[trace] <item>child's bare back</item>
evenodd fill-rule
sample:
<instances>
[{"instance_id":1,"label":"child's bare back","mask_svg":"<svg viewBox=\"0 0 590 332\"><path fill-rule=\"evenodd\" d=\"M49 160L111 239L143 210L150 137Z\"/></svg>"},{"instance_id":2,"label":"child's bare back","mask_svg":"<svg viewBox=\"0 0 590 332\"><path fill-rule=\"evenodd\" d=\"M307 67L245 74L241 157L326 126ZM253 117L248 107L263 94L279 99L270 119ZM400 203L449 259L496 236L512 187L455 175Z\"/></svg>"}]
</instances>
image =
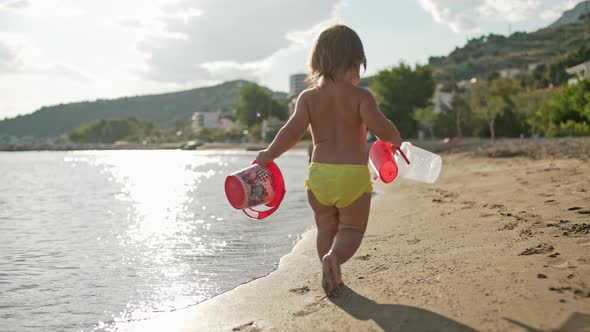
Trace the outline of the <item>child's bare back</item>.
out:
<instances>
[{"instance_id":1,"label":"child's bare back","mask_svg":"<svg viewBox=\"0 0 590 332\"><path fill-rule=\"evenodd\" d=\"M354 164L367 165L366 131L367 125L378 137L398 143L400 137L389 137L397 131L392 129L392 124L378 110L372 95L367 90L358 87L347 81L337 82L328 82L323 86L305 91L299 100L305 104L309 115L310 123L314 146L312 162L336 164Z\"/></svg>"}]
</instances>

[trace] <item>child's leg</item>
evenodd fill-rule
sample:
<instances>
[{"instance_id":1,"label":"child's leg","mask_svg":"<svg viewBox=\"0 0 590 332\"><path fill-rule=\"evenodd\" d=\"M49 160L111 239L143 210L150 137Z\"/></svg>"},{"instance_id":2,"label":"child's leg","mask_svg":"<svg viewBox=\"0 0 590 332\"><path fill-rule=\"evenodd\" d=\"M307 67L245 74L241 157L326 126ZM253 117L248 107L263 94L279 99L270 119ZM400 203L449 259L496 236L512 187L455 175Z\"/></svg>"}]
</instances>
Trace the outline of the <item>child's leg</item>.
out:
<instances>
[{"instance_id":1,"label":"child's leg","mask_svg":"<svg viewBox=\"0 0 590 332\"><path fill-rule=\"evenodd\" d=\"M331 206L325 206L318 202L311 190L307 190L309 204L314 212L317 229L317 238L316 242L318 255L320 260L322 259L324 255L328 253L333 243L334 237L338 231L338 208Z\"/></svg>"},{"instance_id":2,"label":"child's leg","mask_svg":"<svg viewBox=\"0 0 590 332\"><path fill-rule=\"evenodd\" d=\"M331 248L330 253L336 256L338 264L340 265L349 260L355 254L361 243L367 226L371 200L371 193L366 193L358 199L352 204L344 208L339 209L339 223L338 230Z\"/></svg>"},{"instance_id":3,"label":"child's leg","mask_svg":"<svg viewBox=\"0 0 590 332\"><path fill-rule=\"evenodd\" d=\"M340 286L341 282L341 274L340 265L349 260L360 246L367 225L370 206L371 194L369 193L362 196L349 206L338 210L339 218L339 224L337 232L329 252L323 256L322 261L323 280L322 284L327 295L329 296L334 295Z\"/></svg>"}]
</instances>

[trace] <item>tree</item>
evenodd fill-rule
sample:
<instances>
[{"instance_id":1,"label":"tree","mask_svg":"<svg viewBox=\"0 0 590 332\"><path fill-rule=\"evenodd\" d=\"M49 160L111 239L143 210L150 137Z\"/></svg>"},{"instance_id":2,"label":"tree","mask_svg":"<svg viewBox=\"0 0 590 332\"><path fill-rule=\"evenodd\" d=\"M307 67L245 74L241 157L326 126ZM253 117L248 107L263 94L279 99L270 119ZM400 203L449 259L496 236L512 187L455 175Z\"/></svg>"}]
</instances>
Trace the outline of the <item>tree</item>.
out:
<instances>
[{"instance_id":1,"label":"tree","mask_svg":"<svg viewBox=\"0 0 590 332\"><path fill-rule=\"evenodd\" d=\"M480 81L473 85L469 93L468 100L469 105L473 112L474 112L486 121L489 127L491 140L495 141L495 121L500 116L508 109L514 108L514 104L513 97L521 90L515 81L507 78L499 78L491 82Z\"/></svg>"},{"instance_id":2,"label":"tree","mask_svg":"<svg viewBox=\"0 0 590 332\"><path fill-rule=\"evenodd\" d=\"M452 109L454 110L455 114L456 136L463 137L462 124L466 116L469 111L469 107L466 100L464 95L458 94L454 96L452 103Z\"/></svg>"},{"instance_id":3,"label":"tree","mask_svg":"<svg viewBox=\"0 0 590 332\"><path fill-rule=\"evenodd\" d=\"M134 118L123 119L97 120L87 123L68 133L69 139L74 142L81 143L113 143L117 141L124 140L138 142L151 137L158 137L161 135L160 131L153 123L145 121L141 121Z\"/></svg>"},{"instance_id":4,"label":"tree","mask_svg":"<svg viewBox=\"0 0 590 332\"><path fill-rule=\"evenodd\" d=\"M491 96L488 82L483 81L479 81L471 87L468 97L468 102L471 109L477 114L481 117L485 119L489 126L492 140L494 140L494 132L493 128L496 115L491 112L489 107Z\"/></svg>"},{"instance_id":5,"label":"tree","mask_svg":"<svg viewBox=\"0 0 590 332\"><path fill-rule=\"evenodd\" d=\"M432 104L428 106L423 108L418 108L414 110L413 117L420 125L421 127L429 130L430 135L431 139L434 139L434 125L437 119L437 115L434 111Z\"/></svg>"},{"instance_id":6,"label":"tree","mask_svg":"<svg viewBox=\"0 0 590 332\"><path fill-rule=\"evenodd\" d=\"M264 118L275 117L284 120L287 118L288 108L286 102L279 101L273 98L272 94L269 90L254 84L248 84L241 89L238 103L235 110L235 114L238 121L244 125L250 127L256 124L260 124Z\"/></svg>"},{"instance_id":7,"label":"tree","mask_svg":"<svg viewBox=\"0 0 590 332\"><path fill-rule=\"evenodd\" d=\"M372 79L370 88L375 95L379 107L386 117L394 122L402 134L402 136L409 137L416 137L416 121L413 117L413 111L417 108L423 108L427 106L434 93L434 81L431 66L416 65L414 69L402 62L399 66L386 70L381 71Z\"/></svg>"},{"instance_id":8,"label":"tree","mask_svg":"<svg viewBox=\"0 0 590 332\"><path fill-rule=\"evenodd\" d=\"M545 134L549 136L559 135L560 136L574 135L575 136L590 135L590 80L586 79L574 85L564 87L550 96L539 114L538 114L544 124Z\"/></svg>"},{"instance_id":9,"label":"tree","mask_svg":"<svg viewBox=\"0 0 590 332\"><path fill-rule=\"evenodd\" d=\"M541 113L543 108L546 103L550 93L543 90L539 90L541 91L522 92L515 96L514 100L516 109L522 114L523 114L526 119L527 124L530 126L530 130L532 134L538 134L541 127L541 123L539 115Z\"/></svg>"}]
</instances>

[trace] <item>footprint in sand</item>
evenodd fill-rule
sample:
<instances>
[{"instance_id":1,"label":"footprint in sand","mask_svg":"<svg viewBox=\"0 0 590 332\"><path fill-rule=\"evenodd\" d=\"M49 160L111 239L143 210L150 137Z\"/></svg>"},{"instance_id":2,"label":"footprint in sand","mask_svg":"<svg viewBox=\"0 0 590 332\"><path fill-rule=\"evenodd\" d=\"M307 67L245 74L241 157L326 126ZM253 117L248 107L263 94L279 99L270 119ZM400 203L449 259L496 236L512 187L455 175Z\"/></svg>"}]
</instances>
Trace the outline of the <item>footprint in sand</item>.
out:
<instances>
[{"instance_id":1,"label":"footprint in sand","mask_svg":"<svg viewBox=\"0 0 590 332\"><path fill-rule=\"evenodd\" d=\"M374 267L368 272L371 273L376 273L388 270L389 268L384 265L379 265Z\"/></svg>"},{"instance_id":2,"label":"footprint in sand","mask_svg":"<svg viewBox=\"0 0 590 332\"><path fill-rule=\"evenodd\" d=\"M306 305L303 310L294 313L293 315L296 317L303 317L311 314L318 311L323 307L326 306L325 301L324 302L325 297L323 297L319 300Z\"/></svg>"},{"instance_id":3,"label":"footprint in sand","mask_svg":"<svg viewBox=\"0 0 590 332\"><path fill-rule=\"evenodd\" d=\"M499 231L508 230L512 230L516 228L518 224L515 222L508 222L502 227L498 229Z\"/></svg>"},{"instance_id":4,"label":"footprint in sand","mask_svg":"<svg viewBox=\"0 0 590 332\"><path fill-rule=\"evenodd\" d=\"M262 331L261 329L255 326L255 322L253 321L250 322L233 328L232 327L232 331L249 332L257 332Z\"/></svg>"},{"instance_id":5,"label":"footprint in sand","mask_svg":"<svg viewBox=\"0 0 590 332\"><path fill-rule=\"evenodd\" d=\"M568 236L572 234L579 235L586 235L590 234L590 224L583 223L581 224L572 224L568 227L562 227L562 230L566 231L562 234L565 236Z\"/></svg>"},{"instance_id":6,"label":"footprint in sand","mask_svg":"<svg viewBox=\"0 0 590 332\"><path fill-rule=\"evenodd\" d=\"M581 210L577 211L578 214L589 215L590 215L590 210Z\"/></svg>"},{"instance_id":7,"label":"footprint in sand","mask_svg":"<svg viewBox=\"0 0 590 332\"><path fill-rule=\"evenodd\" d=\"M519 232L519 237L525 239L526 239L533 236L531 229L524 229Z\"/></svg>"},{"instance_id":8,"label":"footprint in sand","mask_svg":"<svg viewBox=\"0 0 590 332\"><path fill-rule=\"evenodd\" d=\"M366 255L356 257L356 259L365 261L370 259L371 255L368 254Z\"/></svg>"},{"instance_id":9,"label":"footprint in sand","mask_svg":"<svg viewBox=\"0 0 590 332\"><path fill-rule=\"evenodd\" d=\"M518 255L521 256L529 255L542 254L552 252L554 251L554 247L551 245L545 243L541 243L543 244L540 244L535 247L528 248L526 249Z\"/></svg>"},{"instance_id":10,"label":"footprint in sand","mask_svg":"<svg viewBox=\"0 0 590 332\"><path fill-rule=\"evenodd\" d=\"M408 245L413 245L418 243L422 241L421 240L417 238L413 238L415 239L407 240Z\"/></svg>"},{"instance_id":11,"label":"footprint in sand","mask_svg":"<svg viewBox=\"0 0 590 332\"><path fill-rule=\"evenodd\" d=\"M576 297L585 298L590 298L590 289L584 288L580 288L568 286L563 286L559 287L550 287L549 290L552 291L560 293L569 292L573 293Z\"/></svg>"},{"instance_id":12,"label":"footprint in sand","mask_svg":"<svg viewBox=\"0 0 590 332\"><path fill-rule=\"evenodd\" d=\"M289 292L292 292L301 295L308 293L310 290L311 289L307 286L302 286L304 287L294 288L289 290Z\"/></svg>"},{"instance_id":13,"label":"footprint in sand","mask_svg":"<svg viewBox=\"0 0 590 332\"><path fill-rule=\"evenodd\" d=\"M572 207L568 208L568 211L575 211L580 210L583 208L576 206L574 207Z\"/></svg>"}]
</instances>

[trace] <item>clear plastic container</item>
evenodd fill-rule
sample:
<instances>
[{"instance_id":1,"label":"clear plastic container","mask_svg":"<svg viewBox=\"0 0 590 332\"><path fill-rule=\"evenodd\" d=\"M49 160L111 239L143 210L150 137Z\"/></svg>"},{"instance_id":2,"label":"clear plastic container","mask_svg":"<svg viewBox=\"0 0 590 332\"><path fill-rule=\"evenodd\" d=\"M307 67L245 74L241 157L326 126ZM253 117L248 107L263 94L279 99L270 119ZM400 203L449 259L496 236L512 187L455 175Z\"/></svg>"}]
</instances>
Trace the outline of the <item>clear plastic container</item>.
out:
<instances>
[{"instance_id":1,"label":"clear plastic container","mask_svg":"<svg viewBox=\"0 0 590 332\"><path fill-rule=\"evenodd\" d=\"M440 156L428 151L415 146L408 142L403 142L400 148L410 161L409 166L403 159L403 157L399 154L393 155L398 168L398 176L401 177L428 183L434 183L439 177L442 167L442 161Z\"/></svg>"}]
</instances>

